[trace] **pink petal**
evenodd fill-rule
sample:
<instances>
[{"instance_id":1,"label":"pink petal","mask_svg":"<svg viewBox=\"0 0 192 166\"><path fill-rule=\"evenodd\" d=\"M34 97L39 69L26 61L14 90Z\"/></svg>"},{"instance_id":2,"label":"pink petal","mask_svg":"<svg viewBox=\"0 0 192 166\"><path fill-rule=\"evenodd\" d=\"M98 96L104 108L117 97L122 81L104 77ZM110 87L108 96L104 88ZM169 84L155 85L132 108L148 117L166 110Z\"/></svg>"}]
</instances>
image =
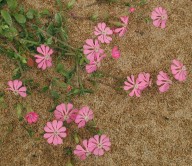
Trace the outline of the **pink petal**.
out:
<instances>
[{"instance_id":1,"label":"pink petal","mask_svg":"<svg viewBox=\"0 0 192 166\"><path fill-rule=\"evenodd\" d=\"M10 86L13 91L14 89L13 81L8 81L8 85Z\"/></svg>"},{"instance_id":2,"label":"pink petal","mask_svg":"<svg viewBox=\"0 0 192 166\"><path fill-rule=\"evenodd\" d=\"M52 134L47 140L47 141L50 145L53 141L54 137Z\"/></svg>"},{"instance_id":3,"label":"pink petal","mask_svg":"<svg viewBox=\"0 0 192 166\"><path fill-rule=\"evenodd\" d=\"M20 96L25 97L27 96L26 92L19 92L21 91L18 92Z\"/></svg>"},{"instance_id":4,"label":"pink petal","mask_svg":"<svg viewBox=\"0 0 192 166\"><path fill-rule=\"evenodd\" d=\"M51 133L45 133L44 136L45 139L47 139L51 137L52 136L54 135Z\"/></svg>"}]
</instances>

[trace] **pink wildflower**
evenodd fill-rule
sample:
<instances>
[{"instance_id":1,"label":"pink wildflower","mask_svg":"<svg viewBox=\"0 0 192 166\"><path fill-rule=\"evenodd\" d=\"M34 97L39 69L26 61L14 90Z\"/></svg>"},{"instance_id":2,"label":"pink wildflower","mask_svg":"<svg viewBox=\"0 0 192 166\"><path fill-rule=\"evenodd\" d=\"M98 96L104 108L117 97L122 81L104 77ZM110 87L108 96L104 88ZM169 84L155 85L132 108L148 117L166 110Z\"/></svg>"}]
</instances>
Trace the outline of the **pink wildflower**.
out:
<instances>
[{"instance_id":1,"label":"pink wildflower","mask_svg":"<svg viewBox=\"0 0 192 166\"><path fill-rule=\"evenodd\" d=\"M159 90L160 92L164 92L168 91L169 87L170 89L170 84L172 84L172 82L169 78L168 74L162 71L160 71L158 76L157 77L157 81L156 82L159 87L160 85Z\"/></svg>"},{"instance_id":2,"label":"pink wildflower","mask_svg":"<svg viewBox=\"0 0 192 166\"><path fill-rule=\"evenodd\" d=\"M55 120L52 122L47 122L47 124L44 128L44 130L46 133L44 134L44 138L48 140L46 141L50 144L59 145L57 144L62 144L63 142L62 138L64 138L68 135L66 133L66 129L63 125L63 123L64 122Z\"/></svg>"},{"instance_id":3,"label":"pink wildflower","mask_svg":"<svg viewBox=\"0 0 192 166\"><path fill-rule=\"evenodd\" d=\"M29 112L25 117L26 121L30 124L35 123L38 121L38 117L39 117L37 113L33 112Z\"/></svg>"},{"instance_id":4,"label":"pink wildflower","mask_svg":"<svg viewBox=\"0 0 192 166\"><path fill-rule=\"evenodd\" d=\"M166 10L161 7L156 7L158 8L155 8L151 15L152 21L153 19L153 24L155 27L159 27L164 28L166 27L166 22L168 18L168 16Z\"/></svg>"},{"instance_id":5,"label":"pink wildflower","mask_svg":"<svg viewBox=\"0 0 192 166\"><path fill-rule=\"evenodd\" d=\"M97 36L98 36L98 40L102 42L100 43L110 43L112 40L113 39L109 36L107 35L112 35L113 33L113 32L109 27L108 28L104 22L102 23L98 23L97 27L96 25L95 28L94 34Z\"/></svg>"},{"instance_id":6,"label":"pink wildflower","mask_svg":"<svg viewBox=\"0 0 192 166\"><path fill-rule=\"evenodd\" d=\"M139 81L137 78L135 83L134 77L132 74L129 78L128 76L127 79L129 81L125 81L124 84L125 84L124 89L126 91L131 89L133 90L129 93L129 97L130 95L131 97L135 95L138 97L140 97L142 89L144 83L143 82L139 82Z\"/></svg>"},{"instance_id":7,"label":"pink wildflower","mask_svg":"<svg viewBox=\"0 0 192 166\"><path fill-rule=\"evenodd\" d=\"M91 153L88 149L89 141L88 140L84 140L83 142L83 146L85 147L80 146L82 145L77 145L75 151L74 149L74 154L78 156L81 160L85 160Z\"/></svg>"},{"instance_id":8,"label":"pink wildflower","mask_svg":"<svg viewBox=\"0 0 192 166\"><path fill-rule=\"evenodd\" d=\"M75 120L75 119L77 115L78 110L74 109L73 110L73 105L71 103L67 104L61 103L63 104L61 104L57 106L55 112L54 110L54 115L56 119L62 121L67 121L65 122L70 123Z\"/></svg>"},{"instance_id":9,"label":"pink wildflower","mask_svg":"<svg viewBox=\"0 0 192 166\"><path fill-rule=\"evenodd\" d=\"M186 66L182 65L184 64L179 61L175 59L175 60L172 61L171 68L172 74L173 74L175 79L182 82L183 81L185 81L187 76Z\"/></svg>"},{"instance_id":10,"label":"pink wildflower","mask_svg":"<svg viewBox=\"0 0 192 166\"><path fill-rule=\"evenodd\" d=\"M91 151L94 155L98 156L102 156L104 153L104 151L109 151L110 149L111 143L109 137L108 137L105 135L100 135L102 136L96 135L94 137L89 139L89 142L88 147L89 151Z\"/></svg>"},{"instance_id":11,"label":"pink wildflower","mask_svg":"<svg viewBox=\"0 0 192 166\"><path fill-rule=\"evenodd\" d=\"M91 73L95 72L98 68L98 66L99 68L101 64L101 60L105 57L107 56L105 54L101 56L100 55L96 55L96 57L95 58L90 60L90 63L86 65L86 69L87 73Z\"/></svg>"},{"instance_id":12,"label":"pink wildflower","mask_svg":"<svg viewBox=\"0 0 192 166\"><path fill-rule=\"evenodd\" d=\"M142 85L140 89L143 90L148 87L150 87L152 83L152 79L150 78L150 74L148 73L143 72L139 74L138 77L138 81L142 83L141 85Z\"/></svg>"},{"instance_id":13,"label":"pink wildflower","mask_svg":"<svg viewBox=\"0 0 192 166\"><path fill-rule=\"evenodd\" d=\"M130 13L133 13L136 9L133 7L132 6L129 10Z\"/></svg>"},{"instance_id":14,"label":"pink wildflower","mask_svg":"<svg viewBox=\"0 0 192 166\"><path fill-rule=\"evenodd\" d=\"M38 55L35 55L36 61L37 64L38 62L38 68L42 68L40 69L44 70L48 67L51 67L52 65L52 60L51 55L53 54L53 50L51 49L50 48L50 47L43 45L39 46L41 47L37 47L37 52L41 54L42 54L42 56Z\"/></svg>"},{"instance_id":15,"label":"pink wildflower","mask_svg":"<svg viewBox=\"0 0 192 166\"><path fill-rule=\"evenodd\" d=\"M84 107L80 110L79 111L79 112L75 120L75 124L76 122L78 124L78 128L81 128L85 126L87 122L93 119L94 115L93 116L93 111L89 109L90 108L86 106Z\"/></svg>"},{"instance_id":16,"label":"pink wildflower","mask_svg":"<svg viewBox=\"0 0 192 166\"><path fill-rule=\"evenodd\" d=\"M23 97L26 97L27 96L26 92L27 88L24 86L22 86L22 82L18 80L14 80L12 81L8 81L8 84L10 88L7 89L12 91L14 91L12 92L16 95L19 95Z\"/></svg>"},{"instance_id":17,"label":"pink wildflower","mask_svg":"<svg viewBox=\"0 0 192 166\"><path fill-rule=\"evenodd\" d=\"M129 17L127 16L124 16L120 17L120 18L123 23L123 27L122 27L115 29L115 33L119 33L120 38L121 37L124 36L127 31L127 27L129 19Z\"/></svg>"},{"instance_id":18,"label":"pink wildflower","mask_svg":"<svg viewBox=\"0 0 192 166\"><path fill-rule=\"evenodd\" d=\"M100 45L97 39L95 41L92 39L88 39L87 38L86 43L83 47L84 51L83 51L86 56L87 54L87 59L89 59L89 60L94 58L96 55L96 54L98 55L103 54L104 50L103 52L103 49L100 48Z\"/></svg>"},{"instance_id":19,"label":"pink wildflower","mask_svg":"<svg viewBox=\"0 0 192 166\"><path fill-rule=\"evenodd\" d=\"M112 50L112 56L115 60L116 59L120 58L120 52L117 46L114 46Z\"/></svg>"}]
</instances>

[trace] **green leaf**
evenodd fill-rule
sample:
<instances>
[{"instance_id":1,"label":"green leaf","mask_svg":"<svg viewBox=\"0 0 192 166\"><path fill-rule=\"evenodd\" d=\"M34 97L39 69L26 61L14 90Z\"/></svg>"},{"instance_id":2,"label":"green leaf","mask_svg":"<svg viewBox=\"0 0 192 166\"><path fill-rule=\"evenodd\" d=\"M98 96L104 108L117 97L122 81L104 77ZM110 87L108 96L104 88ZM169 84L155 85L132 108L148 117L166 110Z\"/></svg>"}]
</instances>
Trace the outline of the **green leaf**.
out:
<instances>
[{"instance_id":1,"label":"green leaf","mask_svg":"<svg viewBox=\"0 0 192 166\"><path fill-rule=\"evenodd\" d=\"M55 108L51 108L53 109L48 110L48 112L54 112Z\"/></svg>"},{"instance_id":2,"label":"green leaf","mask_svg":"<svg viewBox=\"0 0 192 166\"><path fill-rule=\"evenodd\" d=\"M17 112L17 116L20 120L22 118L22 114L21 116L22 112L22 108L23 108L21 104L17 104L16 108Z\"/></svg>"},{"instance_id":3,"label":"green leaf","mask_svg":"<svg viewBox=\"0 0 192 166\"><path fill-rule=\"evenodd\" d=\"M54 100L59 99L60 95L59 96L58 92L54 91L51 91L51 95Z\"/></svg>"},{"instance_id":4,"label":"green leaf","mask_svg":"<svg viewBox=\"0 0 192 166\"><path fill-rule=\"evenodd\" d=\"M74 165L70 162L69 162L65 165L68 166L72 166Z\"/></svg>"},{"instance_id":5,"label":"green leaf","mask_svg":"<svg viewBox=\"0 0 192 166\"><path fill-rule=\"evenodd\" d=\"M41 91L44 92L46 92L49 88L50 87L46 86L44 87L43 87Z\"/></svg>"},{"instance_id":6,"label":"green leaf","mask_svg":"<svg viewBox=\"0 0 192 166\"><path fill-rule=\"evenodd\" d=\"M75 143L78 144L80 142L79 139L77 132L76 134L75 132L74 137Z\"/></svg>"},{"instance_id":7,"label":"green leaf","mask_svg":"<svg viewBox=\"0 0 192 166\"><path fill-rule=\"evenodd\" d=\"M8 38L12 40L12 39L18 35L18 33L17 29L13 28L15 27L11 27L9 28L4 30L2 35L3 35Z\"/></svg>"},{"instance_id":8,"label":"green leaf","mask_svg":"<svg viewBox=\"0 0 192 166\"><path fill-rule=\"evenodd\" d=\"M10 26L12 25L12 19L10 14L8 14L10 13L4 10L1 10L1 14L5 22Z\"/></svg>"},{"instance_id":9,"label":"green leaf","mask_svg":"<svg viewBox=\"0 0 192 166\"><path fill-rule=\"evenodd\" d=\"M50 13L48 9L45 9L41 12L40 13L41 16L48 15L49 17Z\"/></svg>"},{"instance_id":10,"label":"green leaf","mask_svg":"<svg viewBox=\"0 0 192 166\"><path fill-rule=\"evenodd\" d=\"M77 0L70 0L72 1L68 2L67 7L67 9L71 9L74 5L76 1Z\"/></svg>"},{"instance_id":11,"label":"green leaf","mask_svg":"<svg viewBox=\"0 0 192 166\"><path fill-rule=\"evenodd\" d=\"M33 19L35 14L35 10L31 9L26 13L27 18L29 19Z\"/></svg>"},{"instance_id":12,"label":"green leaf","mask_svg":"<svg viewBox=\"0 0 192 166\"><path fill-rule=\"evenodd\" d=\"M97 21L98 19L98 15L99 17L98 12L94 13L90 18L92 21Z\"/></svg>"},{"instance_id":13,"label":"green leaf","mask_svg":"<svg viewBox=\"0 0 192 166\"><path fill-rule=\"evenodd\" d=\"M12 9L16 9L17 5L17 0L6 0L9 8Z\"/></svg>"},{"instance_id":14,"label":"green leaf","mask_svg":"<svg viewBox=\"0 0 192 166\"><path fill-rule=\"evenodd\" d=\"M47 39L46 44L47 45L51 45L53 42L52 37L51 37Z\"/></svg>"},{"instance_id":15,"label":"green leaf","mask_svg":"<svg viewBox=\"0 0 192 166\"><path fill-rule=\"evenodd\" d=\"M15 15L14 13L14 16L17 22L21 24L24 24L26 21L26 17L24 15L16 13Z\"/></svg>"},{"instance_id":16,"label":"green leaf","mask_svg":"<svg viewBox=\"0 0 192 166\"><path fill-rule=\"evenodd\" d=\"M55 22L57 27L61 27L62 25L62 17L60 13L56 13L55 16Z\"/></svg>"},{"instance_id":17,"label":"green leaf","mask_svg":"<svg viewBox=\"0 0 192 166\"><path fill-rule=\"evenodd\" d=\"M56 71L59 73L65 72L63 64L59 63L56 67Z\"/></svg>"}]
</instances>

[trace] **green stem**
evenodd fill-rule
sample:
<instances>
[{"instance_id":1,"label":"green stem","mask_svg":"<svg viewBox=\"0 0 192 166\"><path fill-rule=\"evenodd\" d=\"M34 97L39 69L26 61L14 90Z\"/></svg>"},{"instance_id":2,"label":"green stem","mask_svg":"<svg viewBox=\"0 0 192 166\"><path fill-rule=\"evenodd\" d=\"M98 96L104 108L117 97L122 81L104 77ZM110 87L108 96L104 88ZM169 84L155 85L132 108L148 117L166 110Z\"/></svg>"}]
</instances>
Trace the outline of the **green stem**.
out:
<instances>
[{"instance_id":1,"label":"green stem","mask_svg":"<svg viewBox=\"0 0 192 166\"><path fill-rule=\"evenodd\" d=\"M76 49L65 42L64 42L57 38L49 34L45 31L42 29L38 27L38 30L45 34L46 35L53 38L56 42L57 41L62 44L66 46L75 51Z\"/></svg>"}]
</instances>

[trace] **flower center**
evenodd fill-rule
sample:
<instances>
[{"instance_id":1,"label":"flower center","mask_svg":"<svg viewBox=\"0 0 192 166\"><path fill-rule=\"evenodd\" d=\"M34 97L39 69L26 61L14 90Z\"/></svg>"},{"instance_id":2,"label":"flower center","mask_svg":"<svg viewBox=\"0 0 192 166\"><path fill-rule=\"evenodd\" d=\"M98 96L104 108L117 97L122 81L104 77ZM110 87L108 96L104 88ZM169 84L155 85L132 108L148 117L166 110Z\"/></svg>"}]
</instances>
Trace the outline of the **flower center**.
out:
<instances>
[{"instance_id":1,"label":"flower center","mask_svg":"<svg viewBox=\"0 0 192 166\"><path fill-rule=\"evenodd\" d=\"M164 15L162 15L161 18L162 20L166 20L166 16Z\"/></svg>"},{"instance_id":2,"label":"flower center","mask_svg":"<svg viewBox=\"0 0 192 166\"><path fill-rule=\"evenodd\" d=\"M68 120L69 116L68 115L64 115L64 120Z\"/></svg>"},{"instance_id":3,"label":"flower center","mask_svg":"<svg viewBox=\"0 0 192 166\"><path fill-rule=\"evenodd\" d=\"M99 48L97 47L95 47L95 52L98 52L99 50Z\"/></svg>"},{"instance_id":4,"label":"flower center","mask_svg":"<svg viewBox=\"0 0 192 166\"><path fill-rule=\"evenodd\" d=\"M102 35L106 35L106 31L102 31L101 33Z\"/></svg>"},{"instance_id":5,"label":"flower center","mask_svg":"<svg viewBox=\"0 0 192 166\"><path fill-rule=\"evenodd\" d=\"M103 146L100 142L97 146L100 150Z\"/></svg>"},{"instance_id":6,"label":"flower center","mask_svg":"<svg viewBox=\"0 0 192 166\"><path fill-rule=\"evenodd\" d=\"M184 71L186 71L186 69L187 71L186 66L183 66L181 70Z\"/></svg>"},{"instance_id":7,"label":"flower center","mask_svg":"<svg viewBox=\"0 0 192 166\"><path fill-rule=\"evenodd\" d=\"M134 87L134 89L138 89L138 84L135 84Z\"/></svg>"},{"instance_id":8,"label":"flower center","mask_svg":"<svg viewBox=\"0 0 192 166\"><path fill-rule=\"evenodd\" d=\"M90 117L86 116L84 118L86 122L90 119L88 118Z\"/></svg>"},{"instance_id":9,"label":"flower center","mask_svg":"<svg viewBox=\"0 0 192 166\"><path fill-rule=\"evenodd\" d=\"M87 158L90 154L91 156L91 154L88 150L86 153Z\"/></svg>"},{"instance_id":10,"label":"flower center","mask_svg":"<svg viewBox=\"0 0 192 166\"><path fill-rule=\"evenodd\" d=\"M46 55L45 58L45 60L49 60L50 59L50 55Z\"/></svg>"},{"instance_id":11,"label":"flower center","mask_svg":"<svg viewBox=\"0 0 192 166\"><path fill-rule=\"evenodd\" d=\"M13 91L13 93L17 96L19 94L17 90Z\"/></svg>"},{"instance_id":12,"label":"flower center","mask_svg":"<svg viewBox=\"0 0 192 166\"><path fill-rule=\"evenodd\" d=\"M54 136L56 136L60 133L58 131L54 131Z\"/></svg>"}]
</instances>

